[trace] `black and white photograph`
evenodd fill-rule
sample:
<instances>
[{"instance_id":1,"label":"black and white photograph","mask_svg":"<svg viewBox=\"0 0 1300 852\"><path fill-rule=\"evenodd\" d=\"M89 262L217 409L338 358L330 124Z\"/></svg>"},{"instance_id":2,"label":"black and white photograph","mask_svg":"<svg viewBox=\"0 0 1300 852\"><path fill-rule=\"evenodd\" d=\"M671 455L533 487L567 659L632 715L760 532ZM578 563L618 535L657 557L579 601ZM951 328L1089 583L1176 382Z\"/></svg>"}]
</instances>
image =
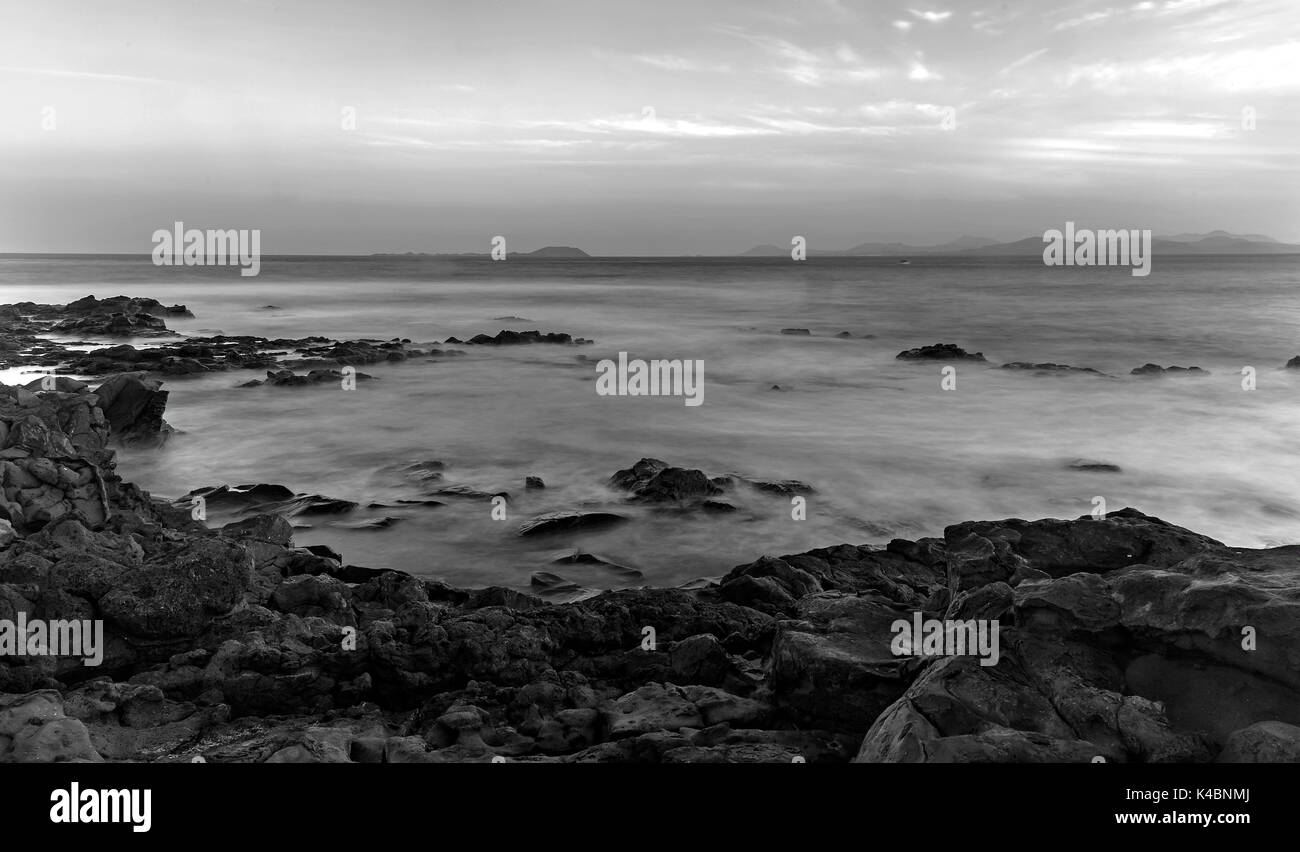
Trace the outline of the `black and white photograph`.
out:
<instances>
[{"instance_id":1,"label":"black and white photograph","mask_svg":"<svg viewBox=\"0 0 1300 852\"><path fill-rule=\"evenodd\" d=\"M0 5L0 763L74 764L76 781L9 770L45 802L34 824L123 823L103 836L148 832L166 793L231 764L637 764L890 764L1087 764L1068 774L1120 785L1089 820L1197 826L1227 843L1256 804L1230 764L1300 764L1300 6L1292 0L430 0L180 0L4 0ZM242 770L241 782L276 790L291 771L306 784L410 785L412 770ZM1113 764L1205 764L1194 783L1134 774ZM887 784L912 769L847 767L837 783ZM795 788L831 768L770 769ZM565 768L535 791L597 781ZM477 770L417 770L447 786Z\"/></svg>"}]
</instances>

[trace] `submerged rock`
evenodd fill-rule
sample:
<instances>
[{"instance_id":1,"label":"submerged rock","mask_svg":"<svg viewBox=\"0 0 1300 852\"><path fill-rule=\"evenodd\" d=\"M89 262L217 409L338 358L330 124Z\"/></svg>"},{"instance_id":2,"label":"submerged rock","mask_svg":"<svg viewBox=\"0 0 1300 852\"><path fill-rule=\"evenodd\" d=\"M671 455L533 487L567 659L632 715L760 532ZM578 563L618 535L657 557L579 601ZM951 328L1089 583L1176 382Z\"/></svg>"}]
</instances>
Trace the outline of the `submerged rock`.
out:
<instances>
[{"instance_id":1,"label":"submerged rock","mask_svg":"<svg viewBox=\"0 0 1300 852\"><path fill-rule=\"evenodd\" d=\"M1069 469L1090 472L1122 472L1122 468L1119 465L1107 462L1081 458L1070 461L1067 466Z\"/></svg>"},{"instance_id":2,"label":"submerged rock","mask_svg":"<svg viewBox=\"0 0 1300 852\"><path fill-rule=\"evenodd\" d=\"M948 361L959 360L982 362L988 361L981 352L970 353L955 344L934 344L903 351L895 357L899 360L929 360Z\"/></svg>"},{"instance_id":3,"label":"submerged rock","mask_svg":"<svg viewBox=\"0 0 1300 852\"><path fill-rule=\"evenodd\" d=\"M575 565L597 567L602 569L623 579L631 580L643 578L643 573L636 569L607 560L597 555L580 551L555 558L551 563L558 565Z\"/></svg>"},{"instance_id":4,"label":"submerged rock","mask_svg":"<svg viewBox=\"0 0 1300 852\"><path fill-rule=\"evenodd\" d=\"M723 478L711 478L699 470L673 467L657 459L643 458L630 468L616 472L609 480L610 487L629 492L635 502L652 503L678 503L694 501L722 494L730 484L730 480Z\"/></svg>"},{"instance_id":5,"label":"submerged rock","mask_svg":"<svg viewBox=\"0 0 1300 852\"><path fill-rule=\"evenodd\" d=\"M518 527L517 534L521 536L536 536L567 532L589 531L607 528L629 520L626 516L608 512L561 511L543 514L530 519Z\"/></svg>"},{"instance_id":6,"label":"submerged rock","mask_svg":"<svg viewBox=\"0 0 1300 852\"><path fill-rule=\"evenodd\" d=\"M1086 374L1100 376L1108 375L1092 368L1080 367L1051 363L1011 362L1001 365L1001 369L1024 371L1042 374Z\"/></svg>"},{"instance_id":7,"label":"submerged rock","mask_svg":"<svg viewBox=\"0 0 1300 852\"><path fill-rule=\"evenodd\" d=\"M502 330L495 336L490 336L486 334L480 334L463 343L482 345L517 345L541 343L584 345L594 343L594 341L579 337L576 338L567 333L542 333L536 330L528 331L521 331ZM449 343L459 343L463 342L452 338L447 338Z\"/></svg>"},{"instance_id":8,"label":"submerged rock","mask_svg":"<svg viewBox=\"0 0 1300 852\"><path fill-rule=\"evenodd\" d=\"M1149 376L1171 376L1194 375L1201 376L1210 375L1207 371L1195 366L1185 368L1178 366L1162 367L1157 364L1148 363L1131 371L1130 375Z\"/></svg>"}]
</instances>

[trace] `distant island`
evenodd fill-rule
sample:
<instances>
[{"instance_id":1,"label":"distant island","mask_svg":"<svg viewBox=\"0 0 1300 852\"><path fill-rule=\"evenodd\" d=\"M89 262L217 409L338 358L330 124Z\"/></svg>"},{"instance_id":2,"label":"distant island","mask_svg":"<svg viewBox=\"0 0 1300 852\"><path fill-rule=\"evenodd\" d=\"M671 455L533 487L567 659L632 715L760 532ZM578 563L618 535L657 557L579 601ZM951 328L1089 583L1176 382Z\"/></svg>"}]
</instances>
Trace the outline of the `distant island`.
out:
<instances>
[{"instance_id":1,"label":"distant island","mask_svg":"<svg viewBox=\"0 0 1300 852\"><path fill-rule=\"evenodd\" d=\"M1002 242L985 237L965 235L941 244L919 245L897 242L864 242L846 249L819 248L813 243L806 248L808 257L911 257L915 256L1032 257L1042 255L1044 244L1040 235L1009 242ZM1221 230L1206 233L1184 233L1173 235L1156 235L1152 241L1154 252L1160 255L1263 255L1300 253L1300 244L1284 243L1262 234L1236 234ZM579 248L571 246L546 246L529 252L507 252L507 259L569 260L600 259ZM401 253L373 253L370 257L389 258L490 259L490 252L408 252ZM735 255L693 255L693 257L790 258L791 248L767 242Z\"/></svg>"},{"instance_id":2,"label":"distant island","mask_svg":"<svg viewBox=\"0 0 1300 852\"><path fill-rule=\"evenodd\" d=\"M981 237L964 236L946 243L920 246L894 242L881 243L866 242L844 250L816 249L811 243L807 248L807 256L844 257L937 255L976 256L1040 256L1045 245L1039 235L1011 242L1003 242ZM1155 236L1152 242L1154 252L1161 255L1245 254L1273 254L1300 253L1300 245L1283 243L1261 234L1240 235L1220 230L1203 234L1181 234L1170 236ZM764 243L742 253L740 257L789 257L791 249Z\"/></svg>"},{"instance_id":3,"label":"distant island","mask_svg":"<svg viewBox=\"0 0 1300 852\"><path fill-rule=\"evenodd\" d=\"M534 251L528 252L507 252L507 258L554 259L572 259L591 258L592 256L579 248L567 246L546 246ZM404 253L373 253L371 257L424 257L447 258L490 258L490 252L437 253L419 252L406 252Z\"/></svg>"}]
</instances>

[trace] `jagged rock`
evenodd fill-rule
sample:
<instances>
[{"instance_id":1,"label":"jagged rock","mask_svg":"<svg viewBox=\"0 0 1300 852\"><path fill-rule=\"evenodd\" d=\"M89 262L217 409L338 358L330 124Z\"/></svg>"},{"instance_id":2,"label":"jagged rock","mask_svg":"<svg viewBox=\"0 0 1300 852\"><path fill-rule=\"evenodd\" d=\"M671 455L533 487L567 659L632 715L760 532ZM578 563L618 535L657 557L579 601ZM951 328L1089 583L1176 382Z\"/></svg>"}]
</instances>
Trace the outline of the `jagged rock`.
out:
<instances>
[{"instance_id":1,"label":"jagged rock","mask_svg":"<svg viewBox=\"0 0 1300 852\"><path fill-rule=\"evenodd\" d=\"M0 762L50 763L55 762L102 762L103 758L93 747L87 730L80 720L65 716L62 697L55 690L42 690L20 695L0 694Z\"/></svg>"},{"instance_id":2,"label":"jagged rock","mask_svg":"<svg viewBox=\"0 0 1300 852\"><path fill-rule=\"evenodd\" d=\"M1147 363L1141 367L1135 368L1131 371L1130 375L1147 376L1174 376L1193 375L1202 376L1209 375L1208 371L1195 366L1189 367L1171 366L1166 368L1152 363Z\"/></svg>"},{"instance_id":3,"label":"jagged rock","mask_svg":"<svg viewBox=\"0 0 1300 852\"><path fill-rule=\"evenodd\" d=\"M1011 362L1001 365L1001 369L1013 370L1038 373L1039 374L1083 374L1101 376L1108 375L1092 368L1081 367L1052 363Z\"/></svg>"},{"instance_id":4,"label":"jagged rock","mask_svg":"<svg viewBox=\"0 0 1300 852\"><path fill-rule=\"evenodd\" d=\"M640 579L644 576L642 572L636 569L607 560L594 554L578 551L555 558L551 563L558 565L577 565L598 567L623 579L629 580Z\"/></svg>"},{"instance_id":5,"label":"jagged rock","mask_svg":"<svg viewBox=\"0 0 1300 852\"><path fill-rule=\"evenodd\" d=\"M144 638L179 638L196 636L214 616L226 614L239 603L251 583L252 559L246 550L235 543L213 538L197 540L174 553L125 572L114 579L114 588L100 599L104 617L127 634Z\"/></svg>"},{"instance_id":6,"label":"jagged rock","mask_svg":"<svg viewBox=\"0 0 1300 852\"><path fill-rule=\"evenodd\" d=\"M815 493L815 489L809 484L796 480L788 480L772 481L751 479L737 476L736 478L741 479L760 491L788 497L794 495L809 495Z\"/></svg>"},{"instance_id":7,"label":"jagged rock","mask_svg":"<svg viewBox=\"0 0 1300 852\"><path fill-rule=\"evenodd\" d=\"M625 516L608 512L586 512L570 511L568 512L553 512L537 516L521 524L516 532L521 536L534 536L604 529L624 522L628 520Z\"/></svg>"},{"instance_id":8,"label":"jagged rock","mask_svg":"<svg viewBox=\"0 0 1300 852\"><path fill-rule=\"evenodd\" d=\"M270 608L302 617L318 616L339 625L355 625L356 621L351 603L351 590L347 584L332 577L302 574L286 578L274 591L270 599Z\"/></svg>"},{"instance_id":9,"label":"jagged rock","mask_svg":"<svg viewBox=\"0 0 1300 852\"><path fill-rule=\"evenodd\" d=\"M197 498L202 498L208 508L235 509L244 510L264 505L280 503L295 498L294 492L282 485L264 483L233 486L219 485L194 489L176 502L179 507L188 508L194 504Z\"/></svg>"},{"instance_id":10,"label":"jagged rock","mask_svg":"<svg viewBox=\"0 0 1300 852\"><path fill-rule=\"evenodd\" d=\"M643 458L630 468L616 472L608 482L611 487L631 493L634 502L655 503L684 503L722 494L731 483L727 478L710 478L700 470L673 467L657 459Z\"/></svg>"},{"instance_id":11,"label":"jagged rock","mask_svg":"<svg viewBox=\"0 0 1300 852\"><path fill-rule=\"evenodd\" d=\"M934 344L903 351L895 357L899 360L927 360L950 361L966 361L983 362L987 360L981 352L970 353L955 344Z\"/></svg>"},{"instance_id":12,"label":"jagged rock","mask_svg":"<svg viewBox=\"0 0 1300 852\"><path fill-rule=\"evenodd\" d=\"M1039 570L1056 577L1080 571L1106 571L1140 563L1168 567L1199 552L1223 550L1222 543L1145 515L1131 508L1110 513L1102 520L1063 521L1051 519L1032 522L1021 520L966 522L946 527L944 535L947 546L948 572L961 590L996 581L1006 581L1023 568Z\"/></svg>"},{"instance_id":13,"label":"jagged rock","mask_svg":"<svg viewBox=\"0 0 1300 852\"><path fill-rule=\"evenodd\" d=\"M333 369L313 369L304 375L299 375L288 369L281 369L267 372L264 382L246 382L240 387L245 387L261 385L276 386L305 386L326 383L336 384L341 387L345 379L366 380L374 379L371 375L360 372L354 372L346 376L341 371Z\"/></svg>"},{"instance_id":14,"label":"jagged rock","mask_svg":"<svg viewBox=\"0 0 1300 852\"><path fill-rule=\"evenodd\" d=\"M662 730L674 731L683 727L702 727L704 723L703 717L695 704L689 700L683 690L670 684L650 683L618 699L609 710L603 714L604 722L612 739Z\"/></svg>"},{"instance_id":15,"label":"jagged rock","mask_svg":"<svg viewBox=\"0 0 1300 852\"><path fill-rule=\"evenodd\" d=\"M122 373L112 377L96 388L94 392L107 419L111 435L124 444L142 446L161 446L173 430L162 417L167 404L168 392L161 390L161 382L149 378L143 373Z\"/></svg>"},{"instance_id":16,"label":"jagged rock","mask_svg":"<svg viewBox=\"0 0 1300 852\"><path fill-rule=\"evenodd\" d=\"M1068 469L1090 472L1110 472L1117 473L1122 472L1122 468L1118 465L1112 463L1087 459L1075 459L1067 465Z\"/></svg>"},{"instance_id":17,"label":"jagged rock","mask_svg":"<svg viewBox=\"0 0 1300 852\"><path fill-rule=\"evenodd\" d=\"M1300 727L1276 721L1263 721L1233 732L1228 738L1224 748L1217 758L1218 763L1300 763Z\"/></svg>"},{"instance_id":18,"label":"jagged rock","mask_svg":"<svg viewBox=\"0 0 1300 852\"><path fill-rule=\"evenodd\" d=\"M262 514L225 524L221 529L221 534L230 538L245 539L268 542L283 547L291 544L293 531L290 523L278 514ZM334 553L334 558L341 561L341 557Z\"/></svg>"},{"instance_id":19,"label":"jagged rock","mask_svg":"<svg viewBox=\"0 0 1300 852\"><path fill-rule=\"evenodd\" d=\"M873 591L898 604L917 608L945 582L944 553L937 542L924 547L909 542L910 548L894 542L886 549L845 545L775 558L763 557L750 564L736 567L720 581L719 593L724 599L754 607L766 612L792 614L794 602L806 595L832 590L861 592Z\"/></svg>"},{"instance_id":20,"label":"jagged rock","mask_svg":"<svg viewBox=\"0 0 1300 852\"><path fill-rule=\"evenodd\" d=\"M536 330L519 332L507 330L501 330L495 337L484 334L477 335L464 343L483 345L515 345L541 343L586 345L595 342L581 337L575 338L566 333L542 333ZM462 343L453 338L448 338L447 343Z\"/></svg>"},{"instance_id":21,"label":"jagged rock","mask_svg":"<svg viewBox=\"0 0 1300 852\"><path fill-rule=\"evenodd\" d=\"M875 595L848 595L838 592L811 592L796 603L795 620L778 622L772 648L772 685L778 705L808 722L841 730L865 732L873 720L905 691L913 668L910 658L895 656L891 651L892 623L899 619L910 619L912 612Z\"/></svg>"}]
</instances>

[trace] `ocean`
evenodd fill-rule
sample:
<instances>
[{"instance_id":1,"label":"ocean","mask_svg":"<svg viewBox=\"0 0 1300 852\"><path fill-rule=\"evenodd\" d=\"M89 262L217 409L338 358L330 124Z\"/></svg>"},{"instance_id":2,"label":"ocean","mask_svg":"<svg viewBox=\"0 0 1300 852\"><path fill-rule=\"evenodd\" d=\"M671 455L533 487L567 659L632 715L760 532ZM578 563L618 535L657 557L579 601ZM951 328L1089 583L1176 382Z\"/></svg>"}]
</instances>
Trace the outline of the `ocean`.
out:
<instances>
[{"instance_id":1,"label":"ocean","mask_svg":"<svg viewBox=\"0 0 1300 852\"><path fill-rule=\"evenodd\" d=\"M168 420L178 431L161 450L120 450L119 472L160 497L175 498L207 485L269 482L365 504L421 497L422 488L397 469L423 459L444 462L446 482L511 495L501 521L486 500L435 497L447 505L357 510L351 518L398 517L384 530L330 527L328 517L303 518L298 544L330 544L351 564L398 568L465 587L501 585L527 589L533 572L550 571L587 588L673 585L723 574L737 564L822 546L940 535L946 525L969 519L1077 517L1091 513L1099 496L1111 511L1128 506L1244 548L1300 542L1300 371L1280 369L1300 348L1300 257L1156 257L1149 278L1134 278L1126 268L1046 268L1038 258L892 258L506 260L431 258L263 258L259 277L243 278L234 267L155 268L147 257L0 258L0 301L65 303L88 294L140 296L189 305L195 319L166 318L170 327L185 334L434 340L529 328L595 339L593 345L462 346L465 356L358 367L376 378L356 387L237 387L261 373L242 371L168 378ZM645 456L719 475L801 480L813 486L801 519L788 496L744 492L729 515L618 505L605 480ZM681 397L600 396L596 391L597 360L628 358L698 359L704 364L703 405L687 406ZM944 341L984 353L990 362L1051 362L1093 368L1112 376L1034 374L958 362L953 389L943 389L942 364L896 361L898 351ZM633 520L611 529L539 540L515 535L519 523L542 512L592 507L615 509ZM578 548L643 572L638 580L591 565L551 563ZM1128 371L1149 362L1204 367L1208 377L1139 378ZM1071 469L1075 458L1119 465L1119 473ZM6 370L0 381L30 380L38 370ZM524 492L525 476L541 476L546 490ZM1246 366L1256 369L1255 390L1242 390Z\"/></svg>"}]
</instances>

